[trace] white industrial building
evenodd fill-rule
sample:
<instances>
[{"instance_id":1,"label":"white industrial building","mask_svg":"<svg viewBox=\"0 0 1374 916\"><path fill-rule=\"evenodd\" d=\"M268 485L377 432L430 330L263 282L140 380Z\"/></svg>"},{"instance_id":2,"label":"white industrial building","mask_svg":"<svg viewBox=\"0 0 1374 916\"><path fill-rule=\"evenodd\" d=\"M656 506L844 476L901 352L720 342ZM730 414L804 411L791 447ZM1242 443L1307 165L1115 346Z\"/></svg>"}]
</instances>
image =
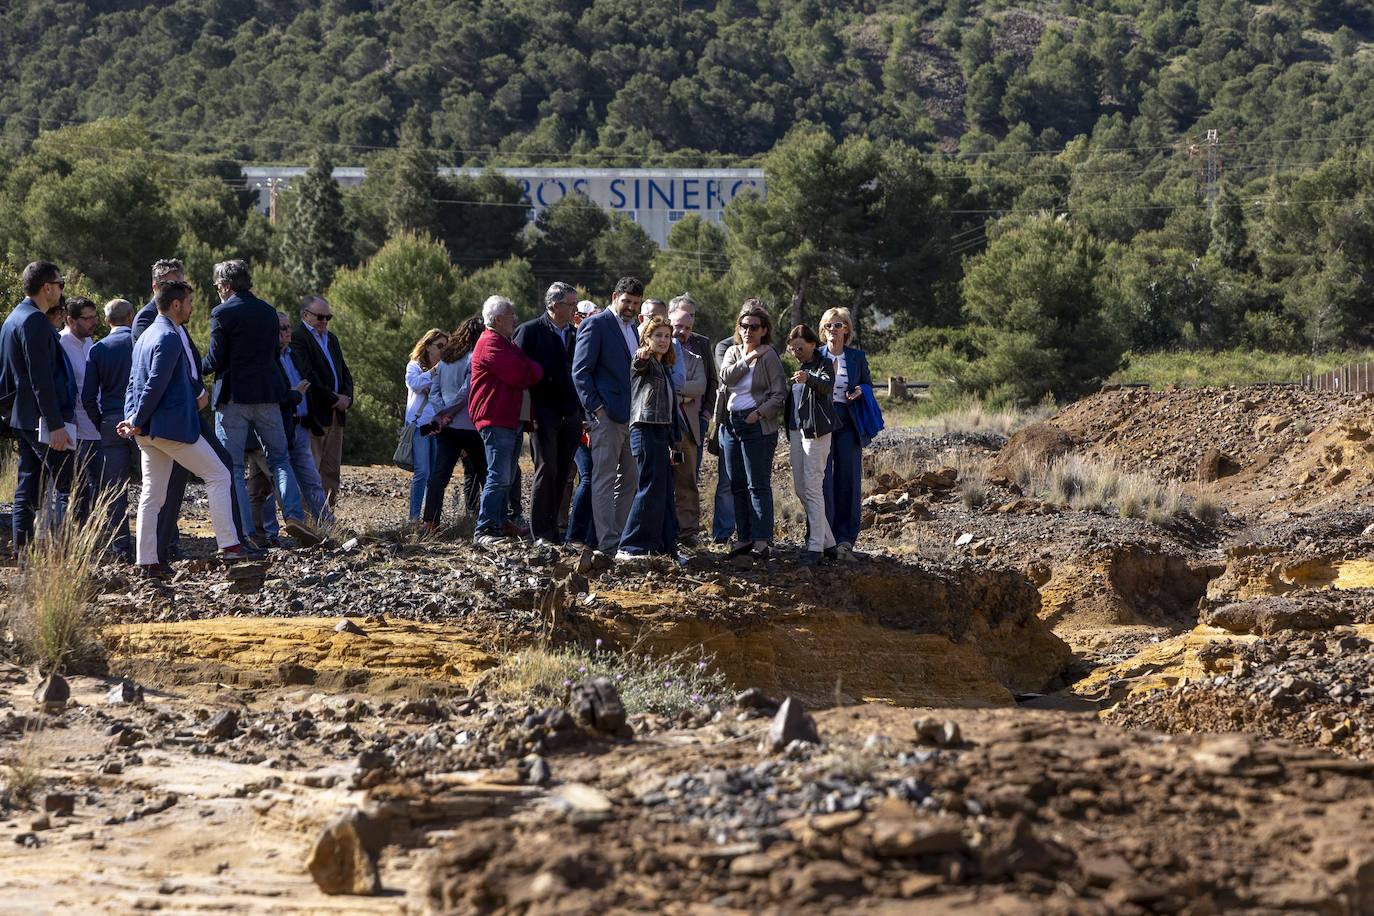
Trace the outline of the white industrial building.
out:
<instances>
[{"instance_id":1,"label":"white industrial building","mask_svg":"<svg viewBox=\"0 0 1374 916\"><path fill-rule=\"evenodd\" d=\"M623 213L635 220L660 247L666 247L668 234L675 223L691 213L718 223L726 206L737 195L748 190L765 193L763 169L639 169L535 168L496 168L498 172L518 182L525 193L531 222L539 212L571 193L581 193L608 210ZM274 190L287 186L306 172L305 167L250 166L243 169L248 188L259 192L259 208L267 213ZM364 167L336 167L332 175L338 183L347 186L360 184L367 174ZM440 168L440 174L478 176L484 171L477 168Z\"/></svg>"}]
</instances>

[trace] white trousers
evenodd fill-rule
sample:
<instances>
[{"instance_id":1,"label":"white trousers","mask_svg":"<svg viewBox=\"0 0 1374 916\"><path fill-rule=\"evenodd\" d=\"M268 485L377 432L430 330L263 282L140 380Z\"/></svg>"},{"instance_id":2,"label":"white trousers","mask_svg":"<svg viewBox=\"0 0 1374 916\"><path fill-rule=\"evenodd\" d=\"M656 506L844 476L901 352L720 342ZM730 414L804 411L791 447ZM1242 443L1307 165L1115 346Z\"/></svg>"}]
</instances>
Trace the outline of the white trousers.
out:
<instances>
[{"instance_id":1,"label":"white trousers","mask_svg":"<svg viewBox=\"0 0 1374 916\"><path fill-rule=\"evenodd\" d=\"M805 511L808 527L807 551L819 552L837 545L825 513L824 494L824 476L832 440L831 434L808 439L799 430L790 430L789 435L790 453L794 490Z\"/></svg>"},{"instance_id":2,"label":"white trousers","mask_svg":"<svg viewBox=\"0 0 1374 916\"><path fill-rule=\"evenodd\" d=\"M168 439L139 436L135 440L140 450L143 479L137 514L137 564L148 565L157 563L157 525L159 513L166 499L169 478L174 464L179 464L206 483L212 525L218 545L221 549L239 544L234 524L231 494L231 474L203 435L193 443L184 443Z\"/></svg>"}]
</instances>

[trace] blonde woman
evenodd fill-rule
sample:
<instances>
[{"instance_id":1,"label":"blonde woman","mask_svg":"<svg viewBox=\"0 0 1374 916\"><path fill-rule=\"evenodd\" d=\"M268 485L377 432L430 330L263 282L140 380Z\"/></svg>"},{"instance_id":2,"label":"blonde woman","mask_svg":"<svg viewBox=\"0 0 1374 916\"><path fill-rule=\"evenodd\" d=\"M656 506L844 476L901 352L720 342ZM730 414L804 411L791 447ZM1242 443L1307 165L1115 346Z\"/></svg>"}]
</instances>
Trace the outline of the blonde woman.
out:
<instances>
[{"instance_id":1,"label":"blonde woman","mask_svg":"<svg viewBox=\"0 0 1374 916\"><path fill-rule=\"evenodd\" d=\"M435 410L430 398L434 371L449 335L438 329L431 329L425 333L412 350L405 372L407 395L405 422L413 425L413 476L410 489L409 520L419 520L428 481L436 453L436 438L422 433L421 429L433 420Z\"/></svg>"},{"instance_id":2,"label":"blonde woman","mask_svg":"<svg viewBox=\"0 0 1374 916\"><path fill-rule=\"evenodd\" d=\"M835 369L832 399L835 421L824 486L826 513L837 545L836 551L840 559L849 560L859 533L861 510L862 450L867 443L859 431L852 413L854 403L862 397L861 385L873 386L866 354L853 345L853 320L848 308L831 308L824 313L821 320L822 356L830 360Z\"/></svg>"}]
</instances>

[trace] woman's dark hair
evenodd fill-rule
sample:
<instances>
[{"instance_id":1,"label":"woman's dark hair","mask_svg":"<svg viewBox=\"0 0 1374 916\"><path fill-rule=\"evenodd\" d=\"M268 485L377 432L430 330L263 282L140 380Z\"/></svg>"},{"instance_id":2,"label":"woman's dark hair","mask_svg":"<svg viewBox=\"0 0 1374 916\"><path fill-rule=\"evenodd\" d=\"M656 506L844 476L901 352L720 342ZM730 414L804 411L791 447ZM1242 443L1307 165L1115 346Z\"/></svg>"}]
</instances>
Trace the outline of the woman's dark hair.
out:
<instances>
[{"instance_id":1,"label":"woman's dark hair","mask_svg":"<svg viewBox=\"0 0 1374 916\"><path fill-rule=\"evenodd\" d=\"M448 343L442 352L441 357L444 362L455 362L467 353L471 352L485 327L481 315L474 315L460 324L449 337Z\"/></svg>"},{"instance_id":2,"label":"woman's dark hair","mask_svg":"<svg viewBox=\"0 0 1374 916\"><path fill-rule=\"evenodd\" d=\"M757 318L762 323L761 336L758 342L759 346L771 344L771 319L766 309L759 305L749 306L746 301L746 307L742 308L738 317L734 334L734 340L737 345L743 345L743 336L740 331L739 324L747 318Z\"/></svg>"},{"instance_id":3,"label":"woman's dark hair","mask_svg":"<svg viewBox=\"0 0 1374 916\"><path fill-rule=\"evenodd\" d=\"M788 335L787 340L789 343L795 339L800 339L815 346L819 346L820 342L818 335L805 324L799 324L792 328Z\"/></svg>"}]
</instances>

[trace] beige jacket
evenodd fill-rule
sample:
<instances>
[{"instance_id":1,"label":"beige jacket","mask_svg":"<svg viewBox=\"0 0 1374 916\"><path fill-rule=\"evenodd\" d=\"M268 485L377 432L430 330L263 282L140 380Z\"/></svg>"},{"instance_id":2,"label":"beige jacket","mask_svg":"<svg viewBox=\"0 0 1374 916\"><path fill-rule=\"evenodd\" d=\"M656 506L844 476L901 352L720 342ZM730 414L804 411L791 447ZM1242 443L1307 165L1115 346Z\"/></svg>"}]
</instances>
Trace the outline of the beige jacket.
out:
<instances>
[{"instance_id":1,"label":"beige jacket","mask_svg":"<svg viewBox=\"0 0 1374 916\"><path fill-rule=\"evenodd\" d=\"M785 371L776 349L770 346L768 352L753 363L754 370L750 389L756 403L760 418L761 430L765 435L778 432L780 415L786 398L787 384ZM731 386L739 382L749 370L749 363L745 360L742 345L734 344L727 349L721 364L715 416L718 423L726 414Z\"/></svg>"}]
</instances>

